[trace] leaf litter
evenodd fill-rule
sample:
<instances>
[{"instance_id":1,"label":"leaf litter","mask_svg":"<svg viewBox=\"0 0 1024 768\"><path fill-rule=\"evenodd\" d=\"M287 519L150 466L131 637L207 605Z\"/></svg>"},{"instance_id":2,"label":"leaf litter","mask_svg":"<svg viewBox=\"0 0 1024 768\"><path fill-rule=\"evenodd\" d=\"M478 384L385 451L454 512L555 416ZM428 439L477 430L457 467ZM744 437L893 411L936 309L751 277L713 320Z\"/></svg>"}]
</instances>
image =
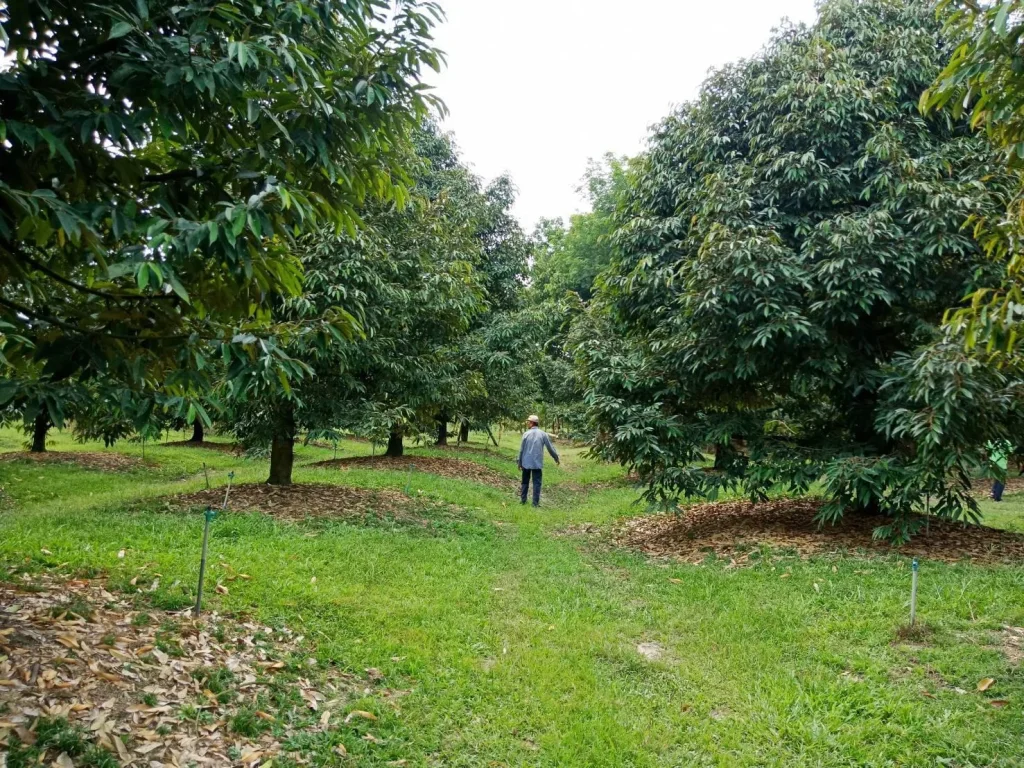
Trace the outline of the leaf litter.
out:
<instances>
[{"instance_id":1,"label":"leaf litter","mask_svg":"<svg viewBox=\"0 0 1024 768\"><path fill-rule=\"evenodd\" d=\"M89 469L111 472L124 472L155 465L152 461L144 461L139 458L115 452L57 451L48 451L41 453L36 453L25 451L0 453L0 461L10 462L19 461L42 463L55 463L74 464Z\"/></svg>"},{"instance_id":2,"label":"leaf litter","mask_svg":"<svg viewBox=\"0 0 1024 768\"><path fill-rule=\"evenodd\" d=\"M907 544L897 547L873 537L874 529L891 521L883 516L847 515L836 525L820 526L815 518L823 501L782 499L756 504L746 501L707 503L684 507L677 513L652 514L623 520L610 533L615 544L658 557L669 557L701 565L710 554L730 560L733 567L754 564L760 547L792 551L803 558L822 554L863 551L878 554L899 554L948 562L970 559L978 563L1021 562L1024 558L1024 535L977 525L933 519Z\"/></svg>"},{"instance_id":3,"label":"leaf litter","mask_svg":"<svg viewBox=\"0 0 1024 768\"><path fill-rule=\"evenodd\" d=\"M48 576L32 578L25 574L21 583L0 582L0 701L0 757L39 743L38 765L75 766L73 757L83 750L101 748L122 765L181 768L188 766L270 766L276 756L286 753L296 763L309 765L310 755L285 742L303 743L341 723L377 721L375 714L359 709L344 716L346 705L371 693L366 680L332 669L329 679L311 676L316 667L304 638L283 627L275 628L209 613L194 621L189 612L162 614L173 624L142 621L130 598L108 592L103 580L70 580ZM75 735L77 750L65 744L49 745L41 736L55 722ZM292 702L282 705L274 689L288 691ZM385 699L407 693L382 689ZM278 702L276 715L265 711Z\"/></svg>"},{"instance_id":4,"label":"leaf litter","mask_svg":"<svg viewBox=\"0 0 1024 768\"><path fill-rule=\"evenodd\" d=\"M413 477L417 473L422 472L452 479L467 480L502 489L518 487L516 480L479 463L467 460L439 457L417 456L394 457L382 456L370 457L363 456L343 458L319 462L309 465L316 468L332 468L344 470L355 469L367 469L408 472L411 464L413 468Z\"/></svg>"}]
</instances>

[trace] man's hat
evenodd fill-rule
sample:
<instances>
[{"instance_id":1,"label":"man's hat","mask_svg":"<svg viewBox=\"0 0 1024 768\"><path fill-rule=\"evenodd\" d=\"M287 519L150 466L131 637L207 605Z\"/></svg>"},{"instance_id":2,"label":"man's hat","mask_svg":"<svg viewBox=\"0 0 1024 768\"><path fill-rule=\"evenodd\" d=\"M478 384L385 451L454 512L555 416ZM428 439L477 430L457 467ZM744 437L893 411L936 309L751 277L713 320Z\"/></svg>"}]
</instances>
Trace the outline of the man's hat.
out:
<instances>
[{"instance_id":1,"label":"man's hat","mask_svg":"<svg viewBox=\"0 0 1024 768\"><path fill-rule=\"evenodd\" d=\"M530 423L539 423L539 418L537 415L533 414L528 417L527 421Z\"/></svg>"}]
</instances>

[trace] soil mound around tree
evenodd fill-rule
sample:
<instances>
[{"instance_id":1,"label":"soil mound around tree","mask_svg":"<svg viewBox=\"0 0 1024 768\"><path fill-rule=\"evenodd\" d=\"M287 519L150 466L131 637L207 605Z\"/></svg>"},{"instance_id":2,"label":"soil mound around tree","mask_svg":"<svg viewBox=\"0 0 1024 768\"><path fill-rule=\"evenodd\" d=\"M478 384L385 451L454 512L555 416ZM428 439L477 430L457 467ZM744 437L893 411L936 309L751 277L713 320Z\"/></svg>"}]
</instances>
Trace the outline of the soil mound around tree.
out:
<instances>
[{"instance_id":1,"label":"soil mound around tree","mask_svg":"<svg viewBox=\"0 0 1024 768\"><path fill-rule=\"evenodd\" d=\"M228 506L229 510L247 512L256 511L281 519L296 521L319 518L334 518L364 521L368 519L393 520L425 526L430 524L436 504L418 497L411 498L398 491L379 489L373 490L325 484L298 484L286 487L263 484L245 484L231 487ZM210 506L218 510L224 502L225 488L221 487L173 497L167 500L173 508L182 509Z\"/></svg>"},{"instance_id":2,"label":"soil mound around tree","mask_svg":"<svg viewBox=\"0 0 1024 768\"><path fill-rule=\"evenodd\" d=\"M507 489L516 486L516 481L484 465L467 460L411 455L400 457L352 457L320 462L308 466L341 469L369 469L407 472L412 464L414 483L416 474L422 472L459 480L467 480L503 489Z\"/></svg>"},{"instance_id":3,"label":"soil mound around tree","mask_svg":"<svg viewBox=\"0 0 1024 768\"><path fill-rule=\"evenodd\" d=\"M766 546L776 550L791 551L802 557L847 551L877 554L898 554L947 562L969 559L979 563L1024 563L1024 535L985 527L934 519L906 545L894 547L873 537L873 530L890 522L887 517L846 515L838 525L822 527L814 520L823 502L811 500L779 500L756 504L745 502L724 502L700 504L681 509L679 514L655 514L625 520L614 529L613 538L617 544L655 556L677 558L696 564L703 562L710 554L735 561L737 565L752 564L759 556L756 550Z\"/></svg>"},{"instance_id":4,"label":"soil mound around tree","mask_svg":"<svg viewBox=\"0 0 1024 768\"><path fill-rule=\"evenodd\" d=\"M469 444L461 444L451 443L446 445L435 445L415 446L412 450L426 449L449 452L457 455L461 453L469 453L483 455L502 460L512 461L516 458L499 453L497 449L489 445Z\"/></svg>"},{"instance_id":5,"label":"soil mound around tree","mask_svg":"<svg viewBox=\"0 0 1024 768\"><path fill-rule=\"evenodd\" d=\"M40 463L59 463L74 464L89 469L110 472L124 472L156 465L149 461L144 461L138 458L114 452L105 452L49 451L42 453L33 453L27 451L0 453L0 461L10 462L19 461L28 461Z\"/></svg>"},{"instance_id":6,"label":"soil mound around tree","mask_svg":"<svg viewBox=\"0 0 1024 768\"><path fill-rule=\"evenodd\" d=\"M160 443L161 447L175 447L198 448L218 451L235 455L242 455L246 450L241 446L236 444L205 441L200 442L184 441Z\"/></svg>"},{"instance_id":7,"label":"soil mound around tree","mask_svg":"<svg viewBox=\"0 0 1024 768\"><path fill-rule=\"evenodd\" d=\"M328 683L298 636L284 627L276 629L206 613L196 621L187 613L139 612L127 597L108 592L102 580L28 579L21 583L0 583L0 709L0 765L5 754L12 765L204 765L215 766L267 764L284 750L282 744L328 739L343 721L345 703L361 696L366 681L333 669ZM306 755L296 752L290 756L305 762Z\"/></svg>"}]
</instances>

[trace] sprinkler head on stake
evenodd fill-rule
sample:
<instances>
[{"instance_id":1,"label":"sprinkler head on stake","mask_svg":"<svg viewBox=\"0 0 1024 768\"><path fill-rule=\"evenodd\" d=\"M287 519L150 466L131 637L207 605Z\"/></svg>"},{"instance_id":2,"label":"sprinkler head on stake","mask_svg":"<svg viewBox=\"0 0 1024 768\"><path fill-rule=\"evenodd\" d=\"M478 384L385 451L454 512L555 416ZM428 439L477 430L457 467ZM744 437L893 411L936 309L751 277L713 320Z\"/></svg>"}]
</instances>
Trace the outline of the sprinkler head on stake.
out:
<instances>
[{"instance_id":1,"label":"sprinkler head on stake","mask_svg":"<svg viewBox=\"0 0 1024 768\"><path fill-rule=\"evenodd\" d=\"M208 506L204 513L205 520L208 523L214 520L218 513L216 510Z\"/></svg>"},{"instance_id":2,"label":"sprinkler head on stake","mask_svg":"<svg viewBox=\"0 0 1024 768\"><path fill-rule=\"evenodd\" d=\"M914 571L918 571L919 567L918 561L915 557L912 562L912 570Z\"/></svg>"}]
</instances>

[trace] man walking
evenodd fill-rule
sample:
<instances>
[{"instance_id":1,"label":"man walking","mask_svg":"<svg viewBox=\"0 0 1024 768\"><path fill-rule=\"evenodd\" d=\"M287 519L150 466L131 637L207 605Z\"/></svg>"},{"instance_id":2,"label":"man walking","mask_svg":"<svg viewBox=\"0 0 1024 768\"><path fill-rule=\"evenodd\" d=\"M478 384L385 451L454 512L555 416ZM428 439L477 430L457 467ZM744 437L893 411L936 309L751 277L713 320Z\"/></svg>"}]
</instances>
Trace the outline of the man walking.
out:
<instances>
[{"instance_id":1,"label":"man walking","mask_svg":"<svg viewBox=\"0 0 1024 768\"><path fill-rule=\"evenodd\" d=\"M531 414L528 418L528 429L523 435L518 460L518 466L522 473L521 503L526 504L530 481L532 475L533 489L532 503L534 507L538 507L540 503L543 461L545 449L550 453L556 464L560 464L560 458L548 434L539 428L539 417Z\"/></svg>"}]
</instances>

